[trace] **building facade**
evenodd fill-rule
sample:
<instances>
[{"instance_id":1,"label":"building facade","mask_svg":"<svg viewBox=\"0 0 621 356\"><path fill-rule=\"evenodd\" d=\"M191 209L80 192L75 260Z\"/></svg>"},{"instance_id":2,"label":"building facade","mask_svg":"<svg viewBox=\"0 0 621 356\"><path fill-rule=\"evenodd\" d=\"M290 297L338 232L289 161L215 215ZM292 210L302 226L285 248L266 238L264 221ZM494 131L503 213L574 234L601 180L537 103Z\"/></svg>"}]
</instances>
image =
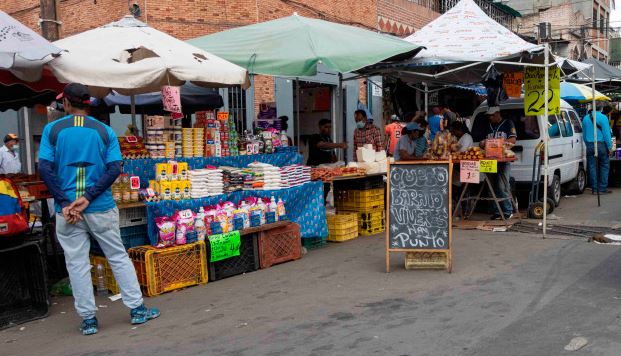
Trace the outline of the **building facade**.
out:
<instances>
[{"instance_id":1,"label":"building facade","mask_svg":"<svg viewBox=\"0 0 621 356\"><path fill-rule=\"evenodd\" d=\"M592 57L605 62L609 60L609 42L612 34L609 21L611 9L611 0L574 1L568 0L509 0L507 4L511 6L523 15L517 33L537 40L539 36L538 23L549 23L551 28L550 38L553 50L556 54L573 59L580 60Z\"/></svg>"}]
</instances>

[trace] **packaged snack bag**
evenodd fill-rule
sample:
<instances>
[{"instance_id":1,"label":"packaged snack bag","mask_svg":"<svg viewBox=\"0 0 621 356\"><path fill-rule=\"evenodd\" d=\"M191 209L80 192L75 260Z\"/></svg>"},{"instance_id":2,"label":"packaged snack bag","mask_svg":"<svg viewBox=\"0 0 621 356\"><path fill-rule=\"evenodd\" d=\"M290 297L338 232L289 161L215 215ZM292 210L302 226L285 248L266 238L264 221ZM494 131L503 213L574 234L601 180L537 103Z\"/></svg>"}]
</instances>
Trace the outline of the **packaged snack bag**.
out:
<instances>
[{"instance_id":1,"label":"packaged snack bag","mask_svg":"<svg viewBox=\"0 0 621 356\"><path fill-rule=\"evenodd\" d=\"M158 243L155 247L160 248L171 246L174 245L175 237L175 223L168 217L159 217L155 219L156 225L158 229Z\"/></svg>"},{"instance_id":2,"label":"packaged snack bag","mask_svg":"<svg viewBox=\"0 0 621 356\"><path fill-rule=\"evenodd\" d=\"M188 163L186 162L178 162L178 164L179 180L187 180L188 178Z\"/></svg>"},{"instance_id":3,"label":"packaged snack bag","mask_svg":"<svg viewBox=\"0 0 621 356\"><path fill-rule=\"evenodd\" d=\"M173 197L173 190L172 183L168 181L160 181L160 194L163 200L171 200Z\"/></svg>"},{"instance_id":4,"label":"packaged snack bag","mask_svg":"<svg viewBox=\"0 0 621 356\"><path fill-rule=\"evenodd\" d=\"M156 180L159 181L164 181L168 180L168 168L166 163L156 163Z\"/></svg>"},{"instance_id":5,"label":"packaged snack bag","mask_svg":"<svg viewBox=\"0 0 621 356\"><path fill-rule=\"evenodd\" d=\"M176 236L175 243L178 245L182 245L186 243L186 233L190 231L194 231L194 225L196 214L192 210L188 209L181 211L177 212L174 217L176 224Z\"/></svg>"}]
</instances>

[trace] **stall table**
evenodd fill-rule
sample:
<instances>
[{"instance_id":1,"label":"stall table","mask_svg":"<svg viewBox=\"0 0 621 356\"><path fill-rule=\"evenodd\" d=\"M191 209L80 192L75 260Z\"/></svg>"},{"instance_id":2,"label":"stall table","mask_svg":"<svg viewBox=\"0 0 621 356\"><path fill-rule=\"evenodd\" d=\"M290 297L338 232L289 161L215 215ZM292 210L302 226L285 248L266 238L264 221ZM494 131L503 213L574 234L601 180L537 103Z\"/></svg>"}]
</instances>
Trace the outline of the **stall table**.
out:
<instances>
[{"instance_id":1,"label":"stall table","mask_svg":"<svg viewBox=\"0 0 621 356\"><path fill-rule=\"evenodd\" d=\"M502 210L499 203L506 200L510 200L513 206L515 214L520 218L520 217L516 202L512 194L511 189L509 189L509 196L505 198L500 198L496 196L493 186L489 178L488 174L498 174L496 173L485 173L481 172L480 175L480 187L476 196L470 197L471 196L465 197L465 194L468 190L468 188L471 183L464 183L462 191L453 213L454 218L458 212L461 212L461 217L467 219L472 215L478 202L482 200L485 201L492 201L500 213ZM465 215L461 208L462 202L468 202L473 201ZM501 159L493 159L500 163L509 163L515 161L515 158L505 158ZM482 194L486 187L489 191L490 197L482 197ZM499 215L507 227L510 223L505 219L504 214ZM453 160L453 163L458 165L460 164L460 160ZM509 182L504 182L504 177L501 176L503 183L509 186Z\"/></svg>"},{"instance_id":2,"label":"stall table","mask_svg":"<svg viewBox=\"0 0 621 356\"><path fill-rule=\"evenodd\" d=\"M321 237L328 237L328 231L324 203L322 182L309 182L298 186L276 190L245 190L198 199L176 201L172 200L163 200L159 202L146 202L149 239L152 245L158 244L158 233L154 218L162 216L171 216L177 211L188 209L198 211L200 207L213 206L221 202L228 201L238 202L246 197L256 197L282 199L285 203L286 215L289 220L300 225L302 238Z\"/></svg>"}]
</instances>

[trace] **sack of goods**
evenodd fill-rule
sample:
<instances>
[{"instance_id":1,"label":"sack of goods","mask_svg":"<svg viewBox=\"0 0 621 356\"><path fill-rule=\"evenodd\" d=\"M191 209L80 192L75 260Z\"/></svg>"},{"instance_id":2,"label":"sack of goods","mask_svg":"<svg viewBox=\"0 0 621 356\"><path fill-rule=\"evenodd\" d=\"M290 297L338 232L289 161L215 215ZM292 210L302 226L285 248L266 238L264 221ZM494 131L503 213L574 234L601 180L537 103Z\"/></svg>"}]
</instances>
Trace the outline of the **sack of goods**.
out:
<instances>
[{"instance_id":1,"label":"sack of goods","mask_svg":"<svg viewBox=\"0 0 621 356\"><path fill-rule=\"evenodd\" d=\"M196 170L190 170L188 175L191 183L191 197L194 199L223 194L224 191L223 174L221 169L200 169Z\"/></svg>"},{"instance_id":2,"label":"sack of goods","mask_svg":"<svg viewBox=\"0 0 621 356\"><path fill-rule=\"evenodd\" d=\"M258 189L267 190L276 190L282 188L282 178L280 168L269 164L263 163L255 162L248 165L255 174L255 182L262 177L263 186Z\"/></svg>"}]
</instances>

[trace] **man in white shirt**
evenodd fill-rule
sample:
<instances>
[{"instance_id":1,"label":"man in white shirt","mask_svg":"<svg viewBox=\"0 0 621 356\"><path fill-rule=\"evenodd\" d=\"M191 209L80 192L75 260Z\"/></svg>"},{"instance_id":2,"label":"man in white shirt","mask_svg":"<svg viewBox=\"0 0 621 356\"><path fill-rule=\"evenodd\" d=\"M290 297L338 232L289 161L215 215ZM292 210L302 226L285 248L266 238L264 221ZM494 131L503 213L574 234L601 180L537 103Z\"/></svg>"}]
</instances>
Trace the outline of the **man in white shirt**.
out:
<instances>
[{"instance_id":1,"label":"man in white shirt","mask_svg":"<svg viewBox=\"0 0 621 356\"><path fill-rule=\"evenodd\" d=\"M470 147L473 147L473 140L471 135L470 135L466 126L463 122L455 121L450 126L450 133L458 139L459 151L463 152L467 151Z\"/></svg>"},{"instance_id":2,"label":"man in white shirt","mask_svg":"<svg viewBox=\"0 0 621 356\"><path fill-rule=\"evenodd\" d=\"M18 143L19 139L17 135L12 133L10 133L5 136L4 141L4 146L0 147L0 174L15 174L21 172L21 162L18 153L17 154L19 148Z\"/></svg>"}]
</instances>

